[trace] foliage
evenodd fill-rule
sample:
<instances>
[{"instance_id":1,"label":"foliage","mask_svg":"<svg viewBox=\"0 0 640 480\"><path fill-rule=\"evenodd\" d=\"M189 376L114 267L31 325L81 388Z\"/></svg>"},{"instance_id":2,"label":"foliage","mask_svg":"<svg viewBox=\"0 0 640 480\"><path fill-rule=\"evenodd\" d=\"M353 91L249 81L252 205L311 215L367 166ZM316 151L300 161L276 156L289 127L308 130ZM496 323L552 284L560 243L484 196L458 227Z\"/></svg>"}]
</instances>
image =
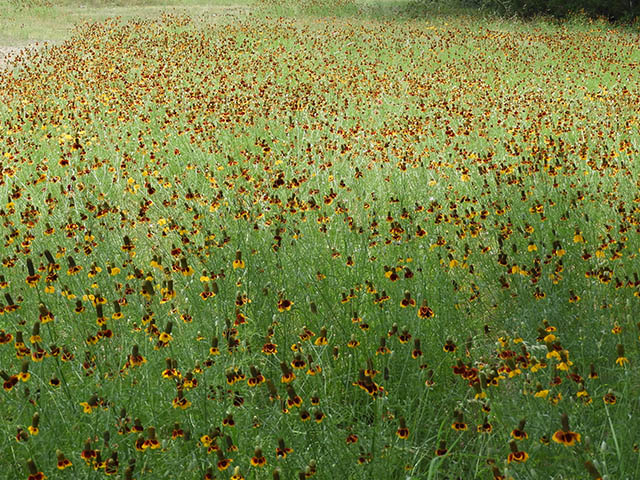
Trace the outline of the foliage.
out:
<instances>
[{"instance_id":1,"label":"foliage","mask_svg":"<svg viewBox=\"0 0 640 480\"><path fill-rule=\"evenodd\" d=\"M523 15L521 16L548 15L560 17L566 17L572 14L581 14L591 16L601 16L613 20L631 20L640 15L640 4L633 0L526 0L467 0L471 4L495 10L501 13Z\"/></svg>"}]
</instances>

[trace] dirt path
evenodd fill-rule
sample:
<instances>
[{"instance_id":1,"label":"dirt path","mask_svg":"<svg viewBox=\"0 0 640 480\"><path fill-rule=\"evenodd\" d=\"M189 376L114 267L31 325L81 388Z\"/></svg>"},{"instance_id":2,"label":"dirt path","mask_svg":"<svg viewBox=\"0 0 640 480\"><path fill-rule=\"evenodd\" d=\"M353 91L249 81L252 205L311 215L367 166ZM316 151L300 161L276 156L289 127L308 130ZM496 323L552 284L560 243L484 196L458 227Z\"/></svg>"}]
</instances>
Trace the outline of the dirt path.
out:
<instances>
[{"instance_id":1,"label":"dirt path","mask_svg":"<svg viewBox=\"0 0 640 480\"><path fill-rule=\"evenodd\" d=\"M15 46L0 46L0 69L5 68L12 59L16 57L24 50L29 50L37 48L36 44L25 44L27 45Z\"/></svg>"}]
</instances>

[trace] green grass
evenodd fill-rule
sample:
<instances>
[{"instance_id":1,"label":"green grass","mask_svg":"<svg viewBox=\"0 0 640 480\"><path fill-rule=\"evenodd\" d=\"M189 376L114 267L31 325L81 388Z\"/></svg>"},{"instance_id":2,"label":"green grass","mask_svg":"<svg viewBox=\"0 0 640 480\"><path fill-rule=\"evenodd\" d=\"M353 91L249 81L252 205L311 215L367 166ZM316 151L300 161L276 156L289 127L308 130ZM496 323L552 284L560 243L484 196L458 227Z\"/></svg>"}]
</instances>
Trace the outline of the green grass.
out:
<instances>
[{"instance_id":1,"label":"green grass","mask_svg":"<svg viewBox=\"0 0 640 480\"><path fill-rule=\"evenodd\" d=\"M573 479L601 475L607 479L635 479L640 472L639 437L631 422L639 413L640 285L638 268L640 211L638 189L637 35L595 23L557 25L474 18L461 11L402 16L394 22L375 5L309 3L304 6L257 4L242 18L193 19L171 10L147 17L80 22L66 40L29 53L0 74L0 229L3 246L0 268L0 373L2 377L0 443L10 478L97 479L117 468L116 478L258 479L279 478L417 479L454 478ZM559 444L558 430L581 434L572 446ZM293 450L284 459L275 455L282 442ZM64 457L74 464L61 471L55 464ZM281 380L291 370L296 376L289 384ZM234 460L226 470L217 467L224 459ZM267 466L252 466L261 454Z\"/></svg>"}]
</instances>

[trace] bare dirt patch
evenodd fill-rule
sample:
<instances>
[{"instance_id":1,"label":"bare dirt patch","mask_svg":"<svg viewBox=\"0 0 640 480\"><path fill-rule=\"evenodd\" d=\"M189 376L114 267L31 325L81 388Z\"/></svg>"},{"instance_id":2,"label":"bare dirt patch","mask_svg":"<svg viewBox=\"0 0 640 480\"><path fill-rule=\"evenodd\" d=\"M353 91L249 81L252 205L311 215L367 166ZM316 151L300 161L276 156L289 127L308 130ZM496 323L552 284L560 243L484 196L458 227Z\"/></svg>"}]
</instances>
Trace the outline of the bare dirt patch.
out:
<instances>
[{"instance_id":1,"label":"bare dirt patch","mask_svg":"<svg viewBox=\"0 0 640 480\"><path fill-rule=\"evenodd\" d=\"M17 46L0 46L0 69L4 69L11 61L20 56L24 52L38 48L42 46L42 44L37 44L29 44Z\"/></svg>"}]
</instances>

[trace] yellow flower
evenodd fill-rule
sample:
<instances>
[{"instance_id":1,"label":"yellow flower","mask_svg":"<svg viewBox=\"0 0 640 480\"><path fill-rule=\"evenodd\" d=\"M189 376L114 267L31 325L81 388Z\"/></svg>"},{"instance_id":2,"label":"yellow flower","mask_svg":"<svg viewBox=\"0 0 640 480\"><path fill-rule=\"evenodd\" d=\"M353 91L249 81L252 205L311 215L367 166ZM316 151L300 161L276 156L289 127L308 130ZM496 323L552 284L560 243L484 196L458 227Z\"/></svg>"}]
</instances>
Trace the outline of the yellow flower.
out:
<instances>
[{"instance_id":1,"label":"yellow flower","mask_svg":"<svg viewBox=\"0 0 640 480\"><path fill-rule=\"evenodd\" d=\"M237 269L241 268L240 269L245 267L245 264L243 260L234 260L233 265L234 270Z\"/></svg>"},{"instance_id":2,"label":"yellow flower","mask_svg":"<svg viewBox=\"0 0 640 480\"><path fill-rule=\"evenodd\" d=\"M618 344L616 349L617 351L617 358L615 363L620 366L624 368L624 365L629 363L629 359L625 356L624 347L622 344Z\"/></svg>"},{"instance_id":3,"label":"yellow flower","mask_svg":"<svg viewBox=\"0 0 640 480\"><path fill-rule=\"evenodd\" d=\"M235 259L233 262L233 269L240 269L245 268L245 264L243 260L242 259L242 255L241 251L237 250L236 253Z\"/></svg>"},{"instance_id":4,"label":"yellow flower","mask_svg":"<svg viewBox=\"0 0 640 480\"><path fill-rule=\"evenodd\" d=\"M629 360L625 357L618 357L615 363L620 366L623 367L624 365L629 363Z\"/></svg>"},{"instance_id":5,"label":"yellow flower","mask_svg":"<svg viewBox=\"0 0 640 480\"><path fill-rule=\"evenodd\" d=\"M555 405L556 405L561 401L563 397L561 393L557 393L557 394L553 396L550 398L550 402Z\"/></svg>"},{"instance_id":6,"label":"yellow flower","mask_svg":"<svg viewBox=\"0 0 640 480\"><path fill-rule=\"evenodd\" d=\"M558 352L554 350L547 352L546 357L547 359L556 358L554 359L560 360L560 356Z\"/></svg>"},{"instance_id":7,"label":"yellow flower","mask_svg":"<svg viewBox=\"0 0 640 480\"><path fill-rule=\"evenodd\" d=\"M557 443L559 443L565 446L573 446L577 442L581 442L581 435L578 433L570 431L566 431L558 430L553 434L552 439Z\"/></svg>"}]
</instances>

